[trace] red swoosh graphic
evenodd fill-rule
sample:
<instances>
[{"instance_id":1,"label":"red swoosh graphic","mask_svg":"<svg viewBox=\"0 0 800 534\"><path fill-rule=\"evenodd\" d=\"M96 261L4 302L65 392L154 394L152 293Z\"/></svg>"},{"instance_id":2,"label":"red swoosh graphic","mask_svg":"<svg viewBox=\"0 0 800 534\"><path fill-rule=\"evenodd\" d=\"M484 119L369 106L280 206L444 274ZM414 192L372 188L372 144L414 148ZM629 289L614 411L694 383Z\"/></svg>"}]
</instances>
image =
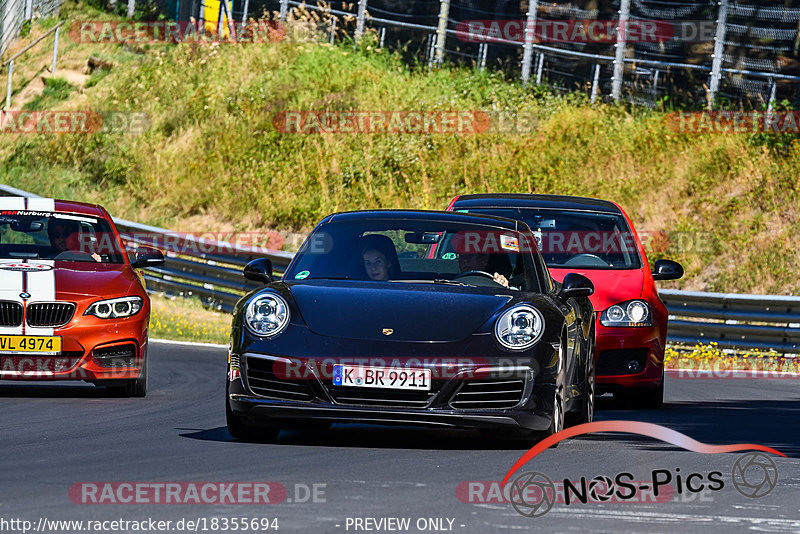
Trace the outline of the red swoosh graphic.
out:
<instances>
[{"instance_id":1,"label":"red swoosh graphic","mask_svg":"<svg viewBox=\"0 0 800 534\"><path fill-rule=\"evenodd\" d=\"M710 454L734 452L748 450L756 450L770 453L785 457L786 455L775 449L766 446L754 444L710 445L695 440L679 432L653 423L613 420L581 424L561 431L542 440L523 455L512 467L501 482L501 486L506 484L510 477L525 464L540 453L554 444L569 438L581 435L602 432L620 432L644 435L672 444L697 453Z\"/></svg>"}]
</instances>

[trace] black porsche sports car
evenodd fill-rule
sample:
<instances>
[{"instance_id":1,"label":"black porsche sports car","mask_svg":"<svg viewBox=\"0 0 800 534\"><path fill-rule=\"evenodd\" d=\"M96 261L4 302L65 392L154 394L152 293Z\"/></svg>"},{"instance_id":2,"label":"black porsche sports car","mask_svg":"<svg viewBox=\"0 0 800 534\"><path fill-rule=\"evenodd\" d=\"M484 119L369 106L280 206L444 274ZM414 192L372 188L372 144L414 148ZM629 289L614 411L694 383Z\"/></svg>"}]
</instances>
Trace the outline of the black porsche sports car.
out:
<instances>
[{"instance_id":1,"label":"black porsche sports car","mask_svg":"<svg viewBox=\"0 0 800 534\"><path fill-rule=\"evenodd\" d=\"M280 281L274 281L269 259L256 259L244 268L245 277L266 284L240 300L234 311L226 390L227 426L232 437L245 440L275 439L281 428L296 426L320 427L335 422L360 422L471 428L522 434L558 432L568 422L591 422L594 410L594 313L588 297L594 291L591 281L578 274L567 275L562 285L553 281L535 245L535 237L524 223L495 217L443 212L407 211L366 211L328 215L306 240Z\"/></svg>"}]
</instances>

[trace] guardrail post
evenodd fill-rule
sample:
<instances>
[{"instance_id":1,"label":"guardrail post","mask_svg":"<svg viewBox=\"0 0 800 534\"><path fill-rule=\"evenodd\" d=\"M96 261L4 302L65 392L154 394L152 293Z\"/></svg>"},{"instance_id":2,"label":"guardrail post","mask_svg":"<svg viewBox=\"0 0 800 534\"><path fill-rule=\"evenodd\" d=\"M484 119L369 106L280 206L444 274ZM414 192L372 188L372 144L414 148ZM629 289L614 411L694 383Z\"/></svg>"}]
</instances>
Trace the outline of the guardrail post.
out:
<instances>
[{"instance_id":1,"label":"guardrail post","mask_svg":"<svg viewBox=\"0 0 800 534\"><path fill-rule=\"evenodd\" d=\"M449 19L450 0L441 0L439 17L435 48L435 63L439 65L443 63L445 55L445 48L447 32L447 28Z\"/></svg>"},{"instance_id":2,"label":"guardrail post","mask_svg":"<svg viewBox=\"0 0 800 534\"><path fill-rule=\"evenodd\" d=\"M385 26L380 28L379 37L379 47L383 49L385 42L386 30Z\"/></svg>"},{"instance_id":3,"label":"guardrail post","mask_svg":"<svg viewBox=\"0 0 800 534\"><path fill-rule=\"evenodd\" d=\"M368 0L359 0L359 3L357 19L357 23L354 40L356 46L358 45L363 35L365 27L365 20L367 4Z\"/></svg>"},{"instance_id":4,"label":"guardrail post","mask_svg":"<svg viewBox=\"0 0 800 534\"><path fill-rule=\"evenodd\" d=\"M8 66L8 80L7 87L6 104L4 108L9 109L11 105L12 80L13 69L13 65L14 61L12 59Z\"/></svg>"},{"instance_id":5,"label":"guardrail post","mask_svg":"<svg viewBox=\"0 0 800 534\"><path fill-rule=\"evenodd\" d=\"M530 80L533 57L533 45L535 38L535 33L537 21L538 5L538 0L530 0L529 9L527 15L527 19L524 34L524 51L522 69L522 81L524 85L528 84Z\"/></svg>"},{"instance_id":6,"label":"guardrail post","mask_svg":"<svg viewBox=\"0 0 800 534\"><path fill-rule=\"evenodd\" d=\"M337 18L334 16L332 16L331 21L331 29L329 39L330 44L333 45L334 43L336 33L337 23Z\"/></svg>"},{"instance_id":7,"label":"guardrail post","mask_svg":"<svg viewBox=\"0 0 800 534\"><path fill-rule=\"evenodd\" d=\"M615 48L614 72L612 80L612 97L616 103L620 101L624 72L624 62L627 40L628 23L630 11L630 0L621 0Z\"/></svg>"},{"instance_id":8,"label":"guardrail post","mask_svg":"<svg viewBox=\"0 0 800 534\"><path fill-rule=\"evenodd\" d=\"M479 47L479 70L484 71L486 66L488 51L488 43L481 43Z\"/></svg>"},{"instance_id":9,"label":"guardrail post","mask_svg":"<svg viewBox=\"0 0 800 534\"><path fill-rule=\"evenodd\" d=\"M52 61L51 70L51 74L55 74L56 70L56 67L58 51L59 39L60 27L57 27L54 34L54 40Z\"/></svg>"},{"instance_id":10,"label":"guardrail post","mask_svg":"<svg viewBox=\"0 0 800 534\"><path fill-rule=\"evenodd\" d=\"M660 69L656 69L654 75L653 85L652 90L652 97L654 104L657 97L657 93L658 81L660 73Z\"/></svg>"},{"instance_id":11,"label":"guardrail post","mask_svg":"<svg viewBox=\"0 0 800 534\"><path fill-rule=\"evenodd\" d=\"M432 67L434 59L435 53L435 34L429 34L427 40L427 56L428 68Z\"/></svg>"},{"instance_id":12,"label":"guardrail post","mask_svg":"<svg viewBox=\"0 0 800 534\"><path fill-rule=\"evenodd\" d=\"M288 0L281 0L280 5L280 7L279 18L281 22L285 22L288 14Z\"/></svg>"},{"instance_id":13,"label":"guardrail post","mask_svg":"<svg viewBox=\"0 0 800 534\"><path fill-rule=\"evenodd\" d=\"M599 63L595 63L594 67L594 71L593 80L591 91L591 96L590 100L591 104L596 103L599 93L599 83L600 67Z\"/></svg>"},{"instance_id":14,"label":"guardrail post","mask_svg":"<svg viewBox=\"0 0 800 534\"><path fill-rule=\"evenodd\" d=\"M708 109L711 110L715 99L718 92L721 78L721 71L723 59L724 44L726 33L726 26L728 11L728 0L720 0L718 3L719 7L718 14L713 56L712 57L712 69L710 77L708 95Z\"/></svg>"},{"instance_id":15,"label":"guardrail post","mask_svg":"<svg viewBox=\"0 0 800 534\"><path fill-rule=\"evenodd\" d=\"M127 17L131 19L134 15L135 9L135 0L128 0L127 7Z\"/></svg>"},{"instance_id":16,"label":"guardrail post","mask_svg":"<svg viewBox=\"0 0 800 534\"><path fill-rule=\"evenodd\" d=\"M242 24L242 29L243 31L245 27L247 22L247 17L249 9L249 0L245 0L244 3L242 18L241 20Z\"/></svg>"}]
</instances>

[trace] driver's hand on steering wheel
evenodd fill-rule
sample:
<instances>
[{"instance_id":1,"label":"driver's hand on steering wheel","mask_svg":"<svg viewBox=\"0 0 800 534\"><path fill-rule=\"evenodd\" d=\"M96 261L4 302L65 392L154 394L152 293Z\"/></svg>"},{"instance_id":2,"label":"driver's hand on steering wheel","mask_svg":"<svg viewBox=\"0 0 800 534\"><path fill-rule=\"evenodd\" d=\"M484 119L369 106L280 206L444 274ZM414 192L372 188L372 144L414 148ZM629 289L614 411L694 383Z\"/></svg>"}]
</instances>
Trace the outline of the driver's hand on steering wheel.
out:
<instances>
[{"instance_id":1,"label":"driver's hand on steering wheel","mask_svg":"<svg viewBox=\"0 0 800 534\"><path fill-rule=\"evenodd\" d=\"M496 272L495 271L493 278L494 282L495 282L501 285L506 288L510 287L509 286L509 282L508 279L504 276Z\"/></svg>"}]
</instances>

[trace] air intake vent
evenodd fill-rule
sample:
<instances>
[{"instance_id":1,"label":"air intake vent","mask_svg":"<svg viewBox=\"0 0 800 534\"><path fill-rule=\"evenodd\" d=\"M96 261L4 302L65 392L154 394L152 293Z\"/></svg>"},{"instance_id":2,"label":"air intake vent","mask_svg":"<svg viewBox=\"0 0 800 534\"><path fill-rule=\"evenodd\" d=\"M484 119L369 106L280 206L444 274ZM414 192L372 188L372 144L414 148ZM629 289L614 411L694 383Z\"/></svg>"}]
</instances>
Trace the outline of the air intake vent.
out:
<instances>
[{"instance_id":1,"label":"air intake vent","mask_svg":"<svg viewBox=\"0 0 800 534\"><path fill-rule=\"evenodd\" d=\"M458 409L498 409L511 408L517 405L521 400L523 393L525 381L523 379L506 378L502 379L490 379L470 380L464 383L450 402L451 407Z\"/></svg>"},{"instance_id":2,"label":"air intake vent","mask_svg":"<svg viewBox=\"0 0 800 534\"><path fill-rule=\"evenodd\" d=\"M27 312L27 323L29 326L42 327L58 327L67 324L71 319L74 313L75 305L71 303L34 303L28 305Z\"/></svg>"},{"instance_id":3,"label":"air intake vent","mask_svg":"<svg viewBox=\"0 0 800 534\"><path fill-rule=\"evenodd\" d=\"M257 358L247 358L246 378L249 389L257 396L283 400L308 401L314 397L308 379L294 379L288 380L275 375L272 368L273 361Z\"/></svg>"},{"instance_id":4,"label":"air intake vent","mask_svg":"<svg viewBox=\"0 0 800 534\"><path fill-rule=\"evenodd\" d=\"M23 309L20 303L9 301L0 301L0 326L18 326L22 324Z\"/></svg>"}]
</instances>

